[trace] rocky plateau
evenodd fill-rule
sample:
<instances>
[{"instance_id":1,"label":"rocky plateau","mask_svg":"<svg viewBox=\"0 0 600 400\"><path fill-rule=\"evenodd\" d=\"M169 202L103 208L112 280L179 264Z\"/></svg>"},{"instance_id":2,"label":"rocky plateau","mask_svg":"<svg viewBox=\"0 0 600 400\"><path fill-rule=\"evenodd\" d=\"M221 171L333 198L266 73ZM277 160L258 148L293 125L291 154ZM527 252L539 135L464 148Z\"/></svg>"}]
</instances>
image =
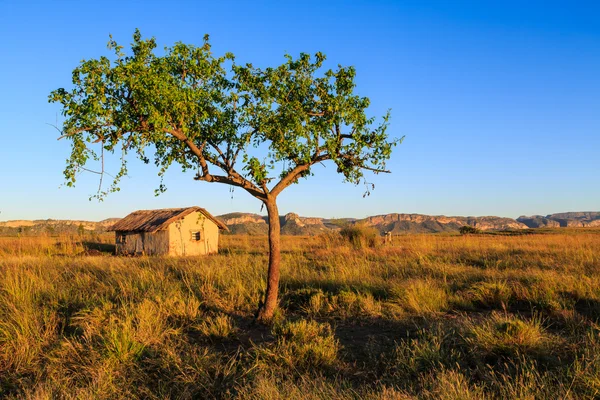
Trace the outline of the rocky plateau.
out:
<instances>
[{"instance_id":1,"label":"rocky plateau","mask_svg":"<svg viewBox=\"0 0 600 400\"><path fill-rule=\"evenodd\" d=\"M347 225L361 224L375 228L382 233L391 232L396 234L409 233L424 233L457 232L462 226L469 226L485 231L505 231L535 228L588 227L600 227L600 212L568 212L545 215L522 216L516 219L493 216L471 217L396 213L372 216L362 219L345 218L341 219L330 219L315 217L303 217L295 213L289 213L280 217L281 230L283 235L317 235L325 232L338 230ZM120 219L111 218L99 222L72 220L16 220L0 222L0 234L8 235L23 234L49 234L93 232L98 233L106 232L110 226ZM257 214L236 212L217 216L228 226L231 234L266 235L268 231L268 221L266 216Z\"/></svg>"}]
</instances>

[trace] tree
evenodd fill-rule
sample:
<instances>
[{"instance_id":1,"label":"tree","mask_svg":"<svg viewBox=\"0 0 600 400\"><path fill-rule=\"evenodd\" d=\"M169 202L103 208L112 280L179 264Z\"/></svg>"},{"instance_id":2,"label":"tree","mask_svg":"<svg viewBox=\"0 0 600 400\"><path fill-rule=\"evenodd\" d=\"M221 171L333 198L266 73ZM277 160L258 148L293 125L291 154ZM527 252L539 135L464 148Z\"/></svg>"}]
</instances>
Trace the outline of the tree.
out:
<instances>
[{"instance_id":1,"label":"tree","mask_svg":"<svg viewBox=\"0 0 600 400\"><path fill-rule=\"evenodd\" d=\"M49 102L60 102L64 118L60 137L71 141L71 154L64 172L68 186L74 185L78 174L90 160L101 161L99 198L117 190L120 179L127 174L127 156L132 153L146 163L151 162L145 151L151 150L154 163L159 167L160 184L156 194L164 191L163 174L175 162L185 171L197 169L196 180L221 183L241 188L260 200L267 209L269 225L269 262L266 294L257 314L260 320L269 320L277 306L280 263L280 227L277 198L284 189L310 175L313 165L327 161L333 162L346 181L358 184L363 178L363 171L386 172L385 165L397 140L389 140L387 133L389 111L379 124L365 114L370 99L354 94L355 68L342 66L319 74L325 58L320 52L312 56L302 53L297 59L287 55L285 62L277 67L261 69L249 64L237 65L232 54L214 57L207 35L201 47L179 43L164 49L164 55L156 55L156 39L144 39L136 29L129 56L111 37L107 47L115 53L111 60L107 57L82 61L73 72L72 90L58 89L49 94ZM107 189L103 189L104 153L121 152L120 168ZM96 142L100 151L93 151Z\"/></svg>"}]
</instances>

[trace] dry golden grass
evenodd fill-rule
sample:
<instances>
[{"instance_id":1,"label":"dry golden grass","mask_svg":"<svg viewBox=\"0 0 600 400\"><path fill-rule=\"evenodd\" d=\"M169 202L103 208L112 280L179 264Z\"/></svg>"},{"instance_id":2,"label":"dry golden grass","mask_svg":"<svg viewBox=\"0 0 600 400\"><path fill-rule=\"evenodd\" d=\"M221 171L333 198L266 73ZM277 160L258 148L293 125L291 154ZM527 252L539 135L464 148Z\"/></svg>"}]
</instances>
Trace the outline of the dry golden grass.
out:
<instances>
[{"instance_id":1,"label":"dry golden grass","mask_svg":"<svg viewBox=\"0 0 600 400\"><path fill-rule=\"evenodd\" d=\"M48 237L0 238L0 398L229 398L366 399L596 398L600 397L600 231L580 229L514 236L490 235L411 235L396 237L391 245L359 246L331 233L322 237L283 237L281 306L272 328L253 324L253 315L264 290L267 242L265 237L223 236L221 254L207 257L116 257L109 254L113 235Z\"/></svg>"}]
</instances>

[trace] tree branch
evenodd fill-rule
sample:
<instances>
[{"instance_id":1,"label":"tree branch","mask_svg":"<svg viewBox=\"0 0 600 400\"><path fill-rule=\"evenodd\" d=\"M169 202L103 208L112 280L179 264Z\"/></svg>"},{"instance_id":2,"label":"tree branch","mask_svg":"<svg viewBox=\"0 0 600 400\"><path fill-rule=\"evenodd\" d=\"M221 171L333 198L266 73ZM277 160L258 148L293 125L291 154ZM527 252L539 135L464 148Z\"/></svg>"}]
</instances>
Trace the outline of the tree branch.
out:
<instances>
[{"instance_id":1,"label":"tree branch","mask_svg":"<svg viewBox=\"0 0 600 400\"><path fill-rule=\"evenodd\" d=\"M104 127L112 126L114 124L110 123L105 123L107 124L102 124L97 126L91 127L86 127L75 130L65 134L65 133L52 124L47 124L51 126L52 126L56 129L61 133L64 133L59 137L56 140L60 140L66 137L68 137L73 136L82 132L89 131L99 128ZM95 143L102 141L103 137L102 139L100 136L98 141L94 142Z\"/></svg>"},{"instance_id":2,"label":"tree branch","mask_svg":"<svg viewBox=\"0 0 600 400\"><path fill-rule=\"evenodd\" d=\"M315 164L326 160L330 158L328 154L321 155L315 154L309 163L301 164L297 165L284 177L273 188L270 193L271 196L276 196L287 187L297 180L300 174L308 170L311 166Z\"/></svg>"},{"instance_id":3,"label":"tree branch","mask_svg":"<svg viewBox=\"0 0 600 400\"><path fill-rule=\"evenodd\" d=\"M232 169L228 169L224 164L210 157L206 157L204 150L206 143L205 141L199 148L195 143L179 130L171 129L173 130L167 130L168 133L184 143L193 154L196 155L201 165L203 174L198 176L194 179L209 182L215 182L228 184L240 187L244 189L254 196L262 200L266 200L266 193L262 191L251 182ZM215 175L211 175L208 170L207 161L215 165L230 175L228 177Z\"/></svg>"},{"instance_id":4,"label":"tree branch","mask_svg":"<svg viewBox=\"0 0 600 400\"><path fill-rule=\"evenodd\" d=\"M225 164L224 164L227 169L226 171L229 172L230 165L229 161L226 157L225 155L218 146L209 141L208 143L217 151Z\"/></svg>"},{"instance_id":5,"label":"tree branch","mask_svg":"<svg viewBox=\"0 0 600 400\"><path fill-rule=\"evenodd\" d=\"M379 169L371 167L368 166L364 164L365 160L357 157L353 157L349 155L345 154L338 154L338 157L349 160L355 165L360 168L378 173L391 173L391 171L389 170Z\"/></svg>"},{"instance_id":6,"label":"tree branch","mask_svg":"<svg viewBox=\"0 0 600 400\"><path fill-rule=\"evenodd\" d=\"M242 177L242 181L236 177L228 177L217 175L213 175L209 174L207 175L197 176L193 179L200 181L221 183L230 185L240 187L244 189L252 195L257 198L263 201L267 201L267 195L254 186L252 183Z\"/></svg>"}]
</instances>

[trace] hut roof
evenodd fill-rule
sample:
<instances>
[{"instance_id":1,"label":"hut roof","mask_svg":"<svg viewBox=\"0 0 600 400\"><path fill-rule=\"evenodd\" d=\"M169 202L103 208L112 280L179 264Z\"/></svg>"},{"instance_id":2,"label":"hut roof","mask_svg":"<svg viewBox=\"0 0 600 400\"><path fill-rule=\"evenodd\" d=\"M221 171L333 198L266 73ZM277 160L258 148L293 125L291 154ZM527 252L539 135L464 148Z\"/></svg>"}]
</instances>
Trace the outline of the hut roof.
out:
<instances>
[{"instance_id":1,"label":"hut roof","mask_svg":"<svg viewBox=\"0 0 600 400\"><path fill-rule=\"evenodd\" d=\"M221 229L228 231L227 227L224 223L213 216L203 208L195 206L191 207L150 210L138 210L128 215L111 226L108 230L116 231L155 232L161 230L167 229L170 224L194 212L199 212L214 223Z\"/></svg>"}]
</instances>

